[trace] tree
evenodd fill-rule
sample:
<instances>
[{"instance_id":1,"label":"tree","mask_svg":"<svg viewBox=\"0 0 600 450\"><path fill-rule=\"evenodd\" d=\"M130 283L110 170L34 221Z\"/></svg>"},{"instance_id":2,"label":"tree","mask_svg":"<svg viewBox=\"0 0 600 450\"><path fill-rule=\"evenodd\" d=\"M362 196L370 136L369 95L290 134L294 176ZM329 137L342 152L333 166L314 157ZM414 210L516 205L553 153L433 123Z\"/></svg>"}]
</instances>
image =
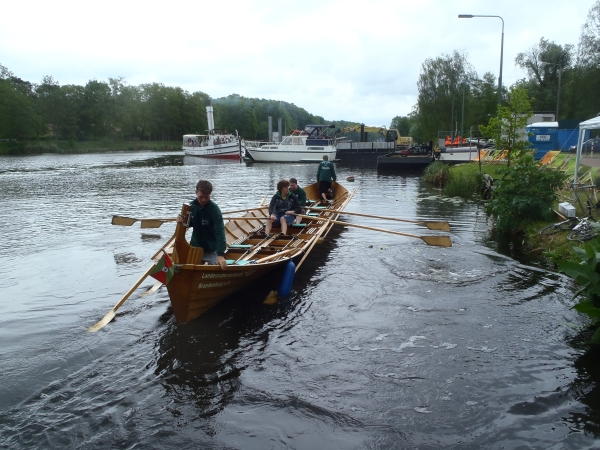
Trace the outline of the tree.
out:
<instances>
[{"instance_id":1,"label":"tree","mask_svg":"<svg viewBox=\"0 0 600 450\"><path fill-rule=\"evenodd\" d=\"M81 123L81 128L85 138L99 139L106 136L113 126L110 115L111 91L110 87L107 83L94 80L90 80L83 89L83 95L80 113Z\"/></svg>"},{"instance_id":2,"label":"tree","mask_svg":"<svg viewBox=\"0 0 600 450\"><path fill-rule=\"evenodd\" d=\"M499 106L497 115L490 118L487 126L483 125L478 126L480 131L484 137L493 138L497 149L507 150L508 154L507 159L507 165L510 166L511 158L521 156L529 145L524 132L528 119L533 113L528 95L526 89L518 86L512 86L509 91L509 101L508 106Z\"/></svg>"},{"instance_id":3,"label":"tree","mask_svg":"<svg viewBox=\"0 0 600 450\"><path fill-rule=\"evenodd\" d=\"M466 116L466 122L469 128L473 127L476 131L478 124L485 123L492 115L496 114L497 108L497 86L495 77L491 72L486 72L481 79L477 78L471 81L470 95L468 97Z\"/></svg>"},{"instance_id":4,"label":"tree","mask_svg":"<svg viewBox=\"0 0 600 450\"><path fill-rule=\"evenodd\" d=\"M600 67L600 0L596 0L596 1L589 10L586 22L582 27L578 49L577 62L578 66L585 67Z\"/></svg>"},{"instance_id":5,"label":"tree","mask_svg":"<svg viewBox=\"0 0 600 450\"><path fill-rule=\"evenodd\" d=\"M392 119L390 124L390 128L394 129L394 128L398 130L401 136L409 136L410 130L415 121L408 116L397 116Z\"/></svg>"},{"instance_id":6,"label":"tree","mask_svg":"<svg viewBox=\"0 0 600 450\"><path fill-rule=\"evenodd\" d=\"M45 132L42 120L37 112L32 98L20 91L18 86L10 79L4 78L0 73L0 138L9 139L27 139L37 137Z\"/></svg>"},{"instance_id":7,"label":"tree","mask_svg":"<svg viewBox=\"0 0 600 450\"><path fill-rule=\"evenodd\" d=\"M459 113L463 96L463 83L469 84L476 77L476 73L468 62L465 54L454 51L452 55L443 55L434 59L429 58L422 64L421 71L417 85L419 90L418 107L420 121L423 137L427 140L437 137L438 131L455 129L459 117Z\"/></svg>"},{"instance_id":8,"label":"tree","mask_svg":"<svg viewBox=\"0 0 600 450\"><path fill-rule=\"evenodd\" d=\"M532 108L537 111L555 111L557 99L559 78L564 85L567 80L569 70L572 64L573 56L573 45L559 45L542 37L538 44L523 53L519 53L515 59L515 64L525 70L528 75L528 79L518 82L521 86L527 89L532 100ZM558 75L560 70L563 76ZM542 63L549 63L548 66Z\"/></svg>"},{"instance_id":9,"label":"tree","mask_svg":"<svg viewBox=\"0 0 600 450\"><path fill-rule=\"evenodd\" d=\"M556 189L563 184L565 176L563 172L546 168L539 166L529 152L521 153L515 158L513 166L507 167L498 171L501 177L495 184L495 189L490 200L486 204L486 211L495 218L495 229L504 234L520 232L527 223L543 220L550 220L553 216L552 206L556 198Z\"/></svg>"}]
</instances>

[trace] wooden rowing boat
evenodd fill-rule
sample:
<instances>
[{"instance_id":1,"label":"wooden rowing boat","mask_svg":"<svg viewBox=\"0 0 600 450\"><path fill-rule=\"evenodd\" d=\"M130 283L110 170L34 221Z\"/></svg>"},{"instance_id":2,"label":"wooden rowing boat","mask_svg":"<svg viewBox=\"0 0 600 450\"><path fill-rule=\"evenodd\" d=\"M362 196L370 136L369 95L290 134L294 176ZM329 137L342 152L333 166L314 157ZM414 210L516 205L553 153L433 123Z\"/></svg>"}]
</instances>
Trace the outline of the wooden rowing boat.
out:
<instances>
[{"instance_id":1,"label":"wooden rowing boat","mask_svg":"<svg viewBox=\"0 0 600 450\"><path fill-rule=\"evenodd\" d=\"M267 236L264 232L264 225L268 212L268 205L250 209L241 217L224 218L227 246L226 257L229 265L224 271L217 265L202 264L203 249L191 247L185 237L187 229L183 224L177 224L174 239L164 247L173 260L175 267L175 274L167 285L168 292L175 317L178 322L187 322L195 318L227 297L245 287L252 282L293 260L302 262L312 249L318 239L327 234L340 214L354 195L341 185L333 182L334 199L326 205L313 206L309 215L302 218L302 222L288 227L288 234ZM320 199L318 182L304 188L309 199ZM190 206L184 203L181 214L186 218ZM272 232L277 232L279 228L274 228Z\"/></svg>"}]
</instances>

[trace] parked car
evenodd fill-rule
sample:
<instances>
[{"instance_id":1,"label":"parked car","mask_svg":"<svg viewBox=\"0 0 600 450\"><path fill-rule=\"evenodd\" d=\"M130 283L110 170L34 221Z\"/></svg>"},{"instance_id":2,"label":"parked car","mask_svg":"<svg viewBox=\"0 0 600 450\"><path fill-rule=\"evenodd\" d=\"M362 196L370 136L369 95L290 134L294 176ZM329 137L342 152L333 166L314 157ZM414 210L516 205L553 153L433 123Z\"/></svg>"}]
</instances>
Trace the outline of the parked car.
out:
<instances>
[{"instance_id":1,"label":"parked car","mask_svg":"<svg viewBox=\"0 0 600 450\"><path fill-rule=\"evenodd\" d=\"M590 153L591 151L595 151L600 152L600 138L592 138L582 143L582 152L585 153ZM576 153L577 149L577 148L576 144L575 146L570 146L569 148L569 152L574 153Z\"/></svg>"}]
</instances>

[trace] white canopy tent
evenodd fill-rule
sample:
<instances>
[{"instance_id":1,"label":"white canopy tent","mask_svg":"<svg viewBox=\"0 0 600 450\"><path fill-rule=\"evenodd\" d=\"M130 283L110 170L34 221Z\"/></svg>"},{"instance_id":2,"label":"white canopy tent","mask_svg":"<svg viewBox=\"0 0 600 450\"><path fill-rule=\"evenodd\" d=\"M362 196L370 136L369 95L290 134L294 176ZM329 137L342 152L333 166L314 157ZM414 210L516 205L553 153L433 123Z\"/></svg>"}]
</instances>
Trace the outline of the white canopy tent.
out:
<instances>
[{"instance_id":1,"label":"white canopy tent","mask_svg":"<svg viewBox=\"0 0 600 450\"><path fill-rule=\"evenodd\" d=\"M577 185L578 177L578 170L580 162L582 151L582 147L585 130L594 129L600 129L600 115L598 116L583 122L579 123L579 131L577 147L576 156L576 161L574 175L574 179L573 183L574 187Z\"/></svg>"}]
</instances>

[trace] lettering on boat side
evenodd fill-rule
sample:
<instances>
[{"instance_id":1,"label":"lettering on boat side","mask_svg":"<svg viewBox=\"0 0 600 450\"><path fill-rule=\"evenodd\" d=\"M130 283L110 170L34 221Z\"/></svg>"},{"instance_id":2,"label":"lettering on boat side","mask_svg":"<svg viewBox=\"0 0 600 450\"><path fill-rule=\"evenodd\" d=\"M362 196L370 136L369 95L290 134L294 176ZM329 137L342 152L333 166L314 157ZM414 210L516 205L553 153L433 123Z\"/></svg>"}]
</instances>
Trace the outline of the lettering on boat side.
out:
<instances>
[{"instance_id":1,"label":"lettering on boat side","mask_svg":"<svg viewBox=\"0 0 600 450\"><path fill-rule=\"evenodd\" d=\"M236 272L238 273L204 273L202 274L202 278L223 278L240 277L244 274L240 272Z\"/></svg>"},{"instance_id":2,"label":"lettering on boat side","mask_svg":"<svg viewBox=\"0 0 600 450\"><path fill-rule=\"evenodd\" d=\"M232 282L228 281L227 281L222 282L206 283L201 283L198 285L198 289L204 289L222 287L229 285Z\"/></svg>"}]
</instances>

